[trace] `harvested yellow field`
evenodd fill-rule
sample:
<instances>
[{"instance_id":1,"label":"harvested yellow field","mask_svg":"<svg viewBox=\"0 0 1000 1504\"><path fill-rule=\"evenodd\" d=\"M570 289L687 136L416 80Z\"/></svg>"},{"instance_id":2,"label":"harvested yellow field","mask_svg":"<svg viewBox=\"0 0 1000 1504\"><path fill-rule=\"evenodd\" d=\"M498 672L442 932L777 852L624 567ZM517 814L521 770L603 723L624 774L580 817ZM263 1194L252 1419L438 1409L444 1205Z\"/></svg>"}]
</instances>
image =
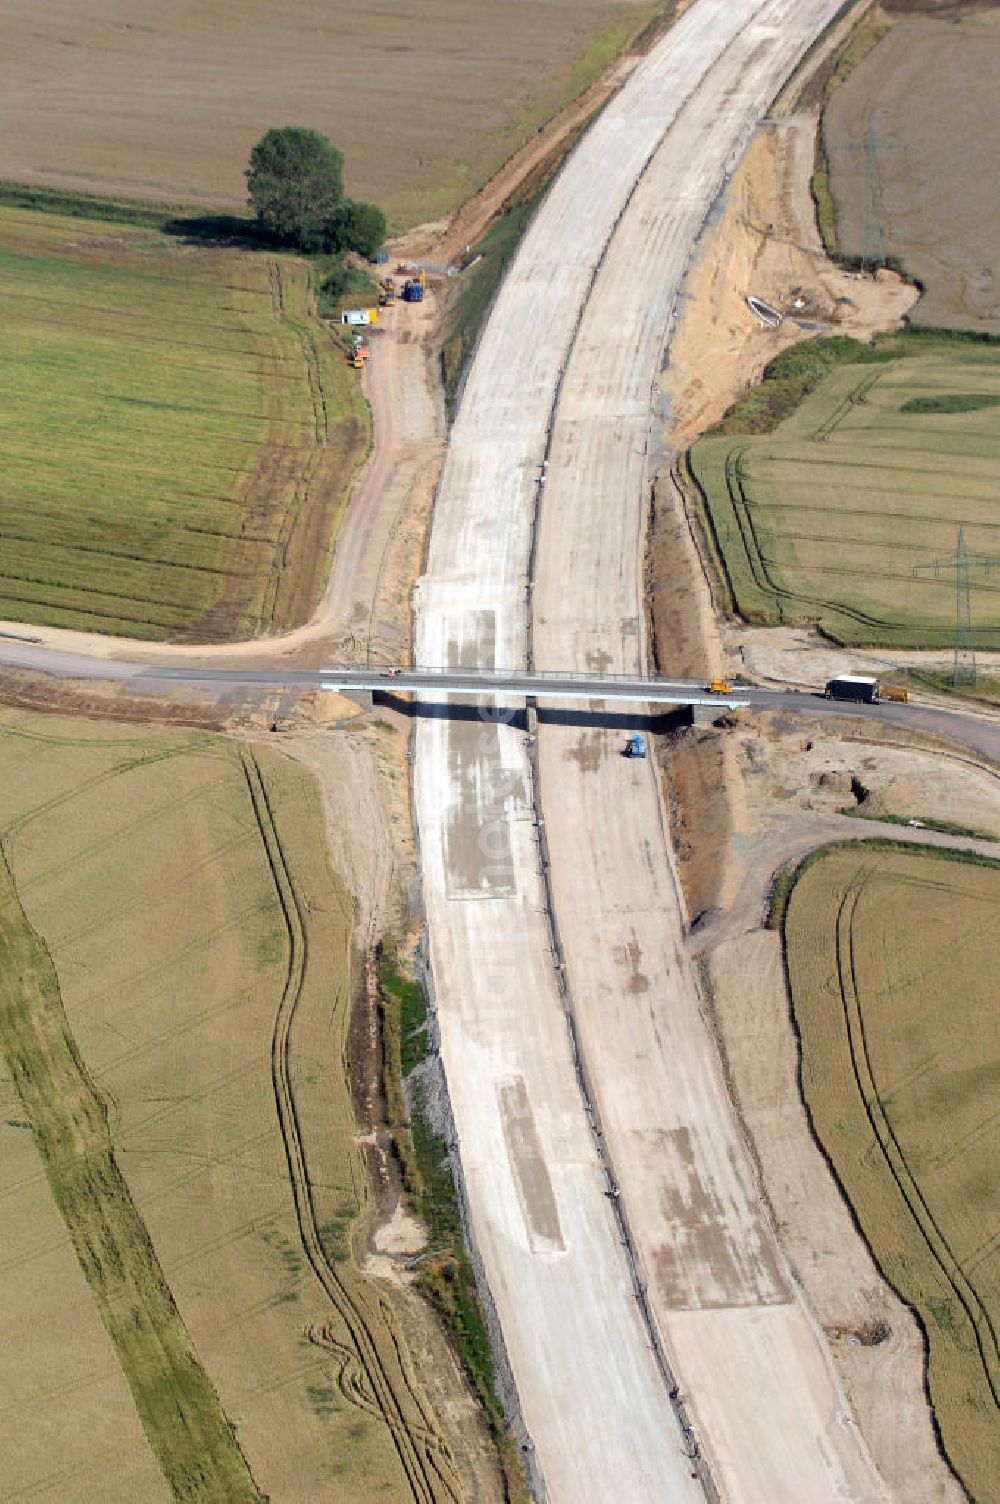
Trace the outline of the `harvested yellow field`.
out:
<instances>
[{"instance_id":1,"label":"harvested yellow field","mask_svg":"<svg viewBox=\"0 0 1000 1504\"><path fill-rule=\"evenodd\" d=\"M0 1453L3 1459L3 1490L6 1498L81 1501L100 1498L109 1477L117 1479L124 1499L167 1502L172 1497L147 1441L126 1380L88 1287L67 1229L49 1189L44 1167L4 1060L0 1059L0 1307L4 1336L0 1348Z\"/></svg>"},{"instance_id":2,"label":"harvested yellow field","mask_svg":"<svg viewBox=\"0 0 1000 1504\"><path fill-rule=\"evenodd\" d=\"M367 1193L344 1070L352 912L349 897L328 866L319 796L311 778L289 760L202 733L124 728L0 710L0 774L5 792L2 846L6 884L0 909L0 1043L4 1065L2 1138L14 1151L0 1162L0 1306L6 1339L0 1354L0 1438L5 1497L80 1501L103 1497L306 1500L457 1498L453 1465L417 1383L390 1307L355 1266L350 1233Z\"/></svg>"},{"instance_id":3,"label":"harvested yellow field","mask_svg":"<svg viewBox=\"0 0 1000 1504\"><path fill-rule=\"evenodd\" d=\"M995 1190L1000 1148L997 1084L1000 1079L1000 997L992 967L1000 918L1000 865L977 865L890 846L833 847L805 869L794 887L784 922L784 939L794 1015L801 1039L802 1086L815 1129L878 1263L895 1290L915 1309L928 1339L928 1387L947 1455L967 1490L981 1504L1000 1498L1000 1368L996 1332L1000 1316L1000 1203Z\"/></svg>"},{"instance_id":4,"label":"harvested yellow field","mask_svg":"<svg viewBox=\"0 0 1000 1504\"><path fill-rule=\"evenodd\" d=\"M433 7L414 6L411 0L381 0L377 6L346 0L220 0L194 7L180 0L97 0L83 9L75 0L49 0L42 13L32 0L11 0L4 8L4 44L0 57L0 176L20 181L138 198L232 206L245 200L243 173L251 147L269 127L295 124L321 130L345 152L348 192L381 203L397 226L454 210L565 102L583 90L652 16L671 7L637 0L507 0L500 6L477 0L438 0Z\"/></svg>"}]
</instances>

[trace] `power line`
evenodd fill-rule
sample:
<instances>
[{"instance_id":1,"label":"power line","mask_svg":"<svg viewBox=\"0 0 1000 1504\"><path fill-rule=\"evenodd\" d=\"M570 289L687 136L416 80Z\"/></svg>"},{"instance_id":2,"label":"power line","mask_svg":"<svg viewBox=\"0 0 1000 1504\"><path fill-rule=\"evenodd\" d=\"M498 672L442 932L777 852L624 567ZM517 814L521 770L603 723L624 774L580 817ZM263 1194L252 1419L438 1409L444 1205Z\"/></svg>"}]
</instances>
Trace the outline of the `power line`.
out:
<instances>
[{"instance_id":1,"label":"power line","mask_svg":"<svg viewBox=\"0 0 1000 1504\"><path fill-rule=\"evenodd\" d=\"M1000 558L968 552L965 540L964 526L959 526L956 554L946 558L913 565L914 579L925 571L933 571L934 577L939 579L942 572L955 571L956 600L953 685L977 682L977 674L972 617L972 572L977 570L987 575L992 567L1000 567Z\"/></svg>"},{"instance_id":2,"label":"power line","mask_svg":"<svg viewBox=\"0 0 1000 1504\"><path fill-rule=\"evenodd\" d=\"M905 150L904 144L879 139L876 129L873 115L870 111L865 117L864 134L860 141L844 143L829 147L827 151L860 151L864 153L864 199L862 269L873 270L886 264L886 251L883 220L881 186L878 152L885 150Z\"/></svg>"}]
</instances>

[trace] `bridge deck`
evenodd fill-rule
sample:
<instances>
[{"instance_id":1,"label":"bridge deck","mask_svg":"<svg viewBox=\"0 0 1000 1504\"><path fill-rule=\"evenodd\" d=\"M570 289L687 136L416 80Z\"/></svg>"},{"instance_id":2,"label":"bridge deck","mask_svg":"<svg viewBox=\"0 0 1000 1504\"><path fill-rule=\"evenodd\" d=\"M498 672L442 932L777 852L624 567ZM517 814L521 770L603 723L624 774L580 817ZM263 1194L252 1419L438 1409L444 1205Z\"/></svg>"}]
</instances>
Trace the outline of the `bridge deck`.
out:
<instances>
[{"instance_id":1,"label":"bridge deck","mask_svg":"<svg viewBox=\"0 0 1000 1504\"><path fill-rule=\"evenodd\" d=\"M207 683L218 681L290 688L325 688L344 691L379 691L437 698L478 697L496 700L557 699L589 702L614 700L640 704L707 705L722 709L746 707L750 702L744 689L729 695L708 693L702 680L555 671L385 667L328 666L313 670L237 669L200 668L193 666L182 668L152 666L142 671L143 677Z\"/></svg>"},{"instance_id":2,"label":"bridge deck","mask_svg":"<svg viewBox=\"0 0 1000 1504\"><path fill-rule=\"evenodd\" d=\"M329 688L415 693L447 697L471 695L496 699L558 699L584 701L616 701L686 705L707 705L733 709L748 705L748 700L735 693L728 695L709 693L700 681L597 673L502 671L481 669L392 668L380 670L322 670L323 683Z\"/></svg>"}]
</instances>

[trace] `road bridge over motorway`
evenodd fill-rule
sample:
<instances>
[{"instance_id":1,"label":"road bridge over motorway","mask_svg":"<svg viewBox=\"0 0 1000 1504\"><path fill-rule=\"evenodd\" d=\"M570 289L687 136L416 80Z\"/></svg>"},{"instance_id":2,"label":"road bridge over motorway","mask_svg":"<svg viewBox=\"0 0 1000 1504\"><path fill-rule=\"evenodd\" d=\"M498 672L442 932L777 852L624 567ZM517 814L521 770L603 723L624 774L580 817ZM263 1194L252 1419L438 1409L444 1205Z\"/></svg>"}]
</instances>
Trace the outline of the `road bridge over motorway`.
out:
<instances>
[{"instance_id":1,"label":"road bridge over motorway","mask_svg":"<svg viewBox=\"0 0 1000 1504\"><path fill-rule=\"evenodd\" d=\"M194 664L181 667L126 665L130 678L204 685L240 685L280 689L327 689L339 692L381 692L394 695L411 694L432 702L451 699L504 701L561 700L591 703L626 702L642 705L705 706L721 711L746 707L752 702L742 688L729 694L711 693L703 680L591 672L390 666L364 667L332 665L310 670L271 668L202 668Z\"/></svg>"},{"instance_id":2,"label":"road bridge over motorway","mask_svg":"<svg viewBox=\"0 0 1000 1504\"><path fill-rule=\"evenodd\" d=\"M153 688L156 680L168 679L224 692L240 686L287 690L324 688L346 693L367 691L388 696L413 695L417 706L442 706L451 700L455 709L443 712L462 719L461 706L479 701L569 701L583 708L572 711L551 711L547 719L558 719L567 724L633 725L656 730L662 718L642 715L641 706L706 707L721 713L727 710L775 711L807 718L852 718L886 722L953 741L1000 765L1000 719L985 708L951 707L940 704L878 702L871 704L827 699L821 690L735 685L730 695L708 693L705 679L589 672L430 668L402 666L365 667L327 666L317 670L147 667L133 663L118 665L132 675L137 687ZM609 702L638 708L614 715L601 708ZM5 651L0 643L0 665Z\"/></svg>"},{"instance_id":3,"label":"road bridge over motorway","mask_svg":"<svg viewBox=\"0 0 1000 1504\"><path fill-rule=\"evenodd\" d=\"M1000 719L985 710L916 703L871 705L828 700L818 691L736 686L730 696L707 694L704 680L591 672L429 668L398 665L372 667L329 665L313 669L281 667L216 667L194 661L169 667L135 658L92 656L53 647L34 637L0 633L0 666L80 681L114 681L145 696L168 682L202 689L222 701L230 701L242 688L291 693L325 689L414 696L415 707L454 704L454 715L461 717L461 702L527 700L575 701L582 709L550 712L566 721L608 723L610 713L597 708L610 701L621 705L706 706L722 711L739 707L827 718L850 717L886 721L951 740L1000 765ZM627 718L638 727L645 723L641 711Z\"/></svg>"},{"instance_id":4,"label":"road bridge over motorway","mask_svg":"<svg viewBox=\"0 0 1000 1504\"><path fill-rule=\"evenodd\" d=\"M350 666L326 666L316 670L244 669L200 669L193 667L150 667L142 677L206 684L218 681L284 688L323 688L344 692L370 692L409 693L429 699L484 698L495 700L525 700L536 699L599 702L613 701L681 706L709 706L720 710L741 708L751 703L742 690L728 695L709 692L702 680L589 672L430 668L401 666L359 668Z\"/></svg>"},{"instance_id":5,"label":"road bridge over motorway","mask_svg":"<svg viewBox=\"0 0 1000 1504\"><path fill-rule=\"evenodd\" d=\"M737 709L750 703L741 693L723 694L709 692L703 682L690 679L669 679L657 676L588 672L388 667L376 671L348 668L322 671L325 687L346 690L407 692L444 697L472 696L496 699L552 699L582 701L617 701Z\"/></svg>"},{"instance_id":6,"label":"road bridge over motorway","mask_svg":"<svg viewBox=\"0 0 1000 1504\"><path fill-rule=\"evenodd\" d=\"M325 689L414 696L417 707L454 702L456 717L463 701L556 700L576 701L583 709L550 713L578 723L585 717L606 725L610 713L595 708L609 701L624 705L709 706L720 710L746 708L825 718L851 717L886 721L951 740L1000 765L1000 719L985 710L916 703L867 705L829 700L816 691L736 686L731 696L707 694L704 680L591 672L429 668L398 665L371 667L332 665L311 669L280 667L215 667L193 661L169 667L135 658L94 656L56 648L26 634L0 633L0 666L80 681L113 681L142 695L156 692L157 684L171 682L201 689L222 701L230 701L242 688L291 692ZM644 725L641 712L627 716L637 726Z\"/></svg>"},{"instance_id":7,"label":"road bridge over motorway","mask_svg":"<svg viewBox=\"0 0 1000 1504\"><path fill-rule=\"evenodd\" d=\"M596 708L607 702L640 706L706 707L719 711L741 709L778 711L807 717L872 719L947 738L1000 765L1000 718L986 708L948 707L942 704L876 702L872 704L827 699L821 690L739 685L729 695L709 693L704 679L590 672L431 668L402 666L365 667L329 666L312 670L234 668L164 667L102 660L99 671L104 677L131 678L137 687L149 689L162 679L221 690L240 686L285 690L326 688L340 692L367 691L390 696L408 694L429 705L450 701L566 700L594 708L592 718L586 710L561 713L563 719L581 723L584 717L606 725L609 717ZM36 666L45 671L70 672L65 665L72 655L62 654L59 670L41 660ZM75 660L89 674L95 666L92 660ZM0 643L0 666L8 657ZM641 724L642 715L627 718Z\"/></svg>"}]
</instances>

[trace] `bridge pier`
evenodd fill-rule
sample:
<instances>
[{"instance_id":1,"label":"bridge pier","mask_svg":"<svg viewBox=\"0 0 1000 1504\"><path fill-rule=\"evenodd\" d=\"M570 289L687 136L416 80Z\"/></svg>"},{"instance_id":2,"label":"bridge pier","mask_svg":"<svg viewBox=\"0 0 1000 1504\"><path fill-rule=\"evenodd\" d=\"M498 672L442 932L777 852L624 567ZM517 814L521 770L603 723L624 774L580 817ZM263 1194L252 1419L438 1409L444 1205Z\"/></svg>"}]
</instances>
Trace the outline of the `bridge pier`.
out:
<instances>
[{"instance_id":1,"label":"bridge pier","mask_svg":"<svg viewBox=\"0 0 1000 1504\"><path fill-rule=\"evenodd\" d=\"M338 689L334 692L359 705L365 711L372 711L374 702L374 692L370 690L348 688Z\"/></svg>"},{"instance_id":2,"label":"bridge pier","mask_svg":"<svg viewBox=\"0 0 1000 1504\"><path fill-rule=\"evenodd\" d=\"M688 722L691 726L700 727L713 725L720 717L729 712L729 707L724 704L692 704L684 708Z\"/></svg>"}]
</instances>

